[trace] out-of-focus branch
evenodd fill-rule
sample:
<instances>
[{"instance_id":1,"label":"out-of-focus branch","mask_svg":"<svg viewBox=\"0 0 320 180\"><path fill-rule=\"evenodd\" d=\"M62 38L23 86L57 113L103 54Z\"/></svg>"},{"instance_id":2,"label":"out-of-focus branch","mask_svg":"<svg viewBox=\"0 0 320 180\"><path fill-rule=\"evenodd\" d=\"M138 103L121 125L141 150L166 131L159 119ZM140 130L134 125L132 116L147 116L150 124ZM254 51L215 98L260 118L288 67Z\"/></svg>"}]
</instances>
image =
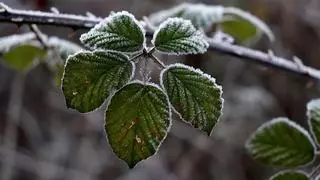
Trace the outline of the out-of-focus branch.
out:
<instances>
[{"instance_id":1,"label":"out-of-focus branch","mask_svg":"<svg viewBox=\"0 0 320 180\"><path fill-rule=\"evenodd\" d=\"M276 56L271 53L266 53L237 45L235 45L214 40L209 40L209 44L210 44L209 50L215 51L220 53L222 54L226 54L231 56L240 58L242 60L246 61L250 61L256 63L262 64L262 65L278 69L293 73L297 75L304 76L311 78L315 80L320 81L320 71L317 69L303 65L302 63L297 63L297 61L291 60Z\"/></svg>"},{"instance_id":2,"label":"out-of-focus branch","mask_svg":"<svg viewBox=\"0 0 320 180\"><path fill-rule=\"evenodd\" d=\"M210 45L209 50L218 52L224 54L239 58L244 61L248 61L261 64L267 66L289 72L296 74L296 75L308 77L315 80L320 81L320 71L314 68L306 66L296 61L291 60L275 56L271 53L267 53L244 47L238 45L234 45L229 43L218 41L214 39L207 39ZM54 25L55 26L69 27L74 29L83 28L91 28L102 20L102 18L98 18L92 15L88 16L75 15L56 13L33 11L16 10L9 7L2 3L0 3L0 22L14 23L19 25L24 24ZM147 36L152 36L153 32L147 32Z\"/></svg>"},{"instance_id":3,"label":"out-of-focus branch","mask_svg":"<svg viewBox=\"0 0 320 180\"><path fill-rule=\"evenodd\" d=\"M91 16L86 16L67 14L62 14L54 12L29 11L30 10L20 10L14 9L9 7L3 3L0 3L0 22L14 23L19 24L27 24L50 25L66 27L69 27L74 29L85 28L91 28L96 24L98 23L103 19L95 17Z\"/></svg>"}]
</instances>

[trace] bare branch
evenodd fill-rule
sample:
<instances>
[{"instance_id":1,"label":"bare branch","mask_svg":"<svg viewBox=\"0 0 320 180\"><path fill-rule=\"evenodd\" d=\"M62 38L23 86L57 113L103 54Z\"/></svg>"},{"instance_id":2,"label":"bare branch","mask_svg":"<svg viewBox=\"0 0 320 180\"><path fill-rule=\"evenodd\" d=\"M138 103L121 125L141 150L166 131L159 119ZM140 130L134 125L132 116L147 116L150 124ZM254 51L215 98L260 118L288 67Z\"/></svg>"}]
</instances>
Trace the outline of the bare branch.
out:
<instances>
[{"instance_id":1,"label":"bare branch","mask_svg":"<svg viewBox=\"0 0 320 180\"><path fill-rule=\"evenodd\" d=\"M35 24L30 24L32 25L29 25L30 30L34 33L37 39L45 49L49 49L49 46L46 41L46 37L43 34Z\"/></svg>"},{"instance_id":2,"label":"bare branch","mask_svg":"<svg viewBox=\"0 0 320 180\"><path fill-rule=\"evenodd\" d=\"M240 58L240 59L245 61L249 60L252 62L258 63L263 65L266 66L278 69L296 74L301 76L305 76L316 80L320 80L320 71L311 67L305 66L302 70L301 68L296 62L283 58L275 56L273 56L271 61L270 54L255 50L240 46L222 42L218 42L214 40L209 40L209 44L210 44L209 50L216 51L220 53L229 55Z\"/></svg>"},{"instance_id":3,"label":"bare branch","mask_svg":"<svg viewBox=\"0 0 320 180\"><path fill-rule=\"evenodd\" d=\"M308 176L310 180L316 180L320 173L320 165L317 165Z\"/></svg>"},{"instance_id":4,"label":"bare branch","mask_svg":"<svg viewBox=\"0 0 320 180\"><path fill-rule=\"evenodd\" d=\"M0 3L0 22L4 22L20 24L31 24L46 25L50 25L66 27L70 27L75 29L84 28L91 28L93 27L102 20L101 18L91 17L78 15L64 14L60 14L48 12L34 11L29 11L13 9L9 7L3 3Z\"/></svg>"},{"instance_id":5,"label":"bare branch","mask_svg":"<svg viewBox=\"0 0 320 180\"><path fill-rule=\"evenodd\" d=\"M166 68L166 65L160 60L155 56L152 54L151 54L147 57L150 57L159 67L163 69Z\"/></svg>"},{"instance_id":6,"label":"bare branch","mask_svg":"<svg viewBox=\"0 0 320 180\"><path fill-rule=\"evenodd\" d=\"M294 61L272 55L272 59L269 53L264 52L255 50L237 45L232 44L214 40L215 39L208 39L210 45L209 50L218 52L224 54L239 58L244 61L250 61L274 68L293 73L297 75L308 77L320 81L320 71L318 70L304 65L302 69L295 61ZM51 25L65 27L70 27L75 29L82 28L92 28L103 19L92 16L87 16L64 14L48 13L50 12L31 11L17 10L9 7L2 3L0 3L0 22L5 22L19 24L30 24L47 25ZM148 31L147 36L152 36L153 32Z\"/></svg>"}]
</instances>

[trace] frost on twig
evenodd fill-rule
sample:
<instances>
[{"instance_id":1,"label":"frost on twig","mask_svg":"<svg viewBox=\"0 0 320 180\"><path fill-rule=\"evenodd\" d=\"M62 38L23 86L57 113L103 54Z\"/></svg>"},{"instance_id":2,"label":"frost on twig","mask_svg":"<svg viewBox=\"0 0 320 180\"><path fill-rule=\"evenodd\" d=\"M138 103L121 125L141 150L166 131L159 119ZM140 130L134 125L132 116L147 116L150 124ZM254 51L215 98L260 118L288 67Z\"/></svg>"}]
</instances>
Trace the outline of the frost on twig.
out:
<instances>
[{"instance_id":1,"label":"frost on twig","mask_svg":"<svg viewBox=\"0 0 320 180\"><path fill-rule=\"evenodd\" d=\"M308 72L307 71L304 64L303 63L301 59L295 56L294 55L293 60L299 69L304 72Z\"/></svg>"},{"instance_id":2,"label":"frost on twig","mask_svg":"<svg viewBox=\"0 0 320 180\"><path fill-rule=\"evenodd\" d=\"M87 10L86 15L91 18L96 18L96 16L92 13L88 11Z\"/></svg>"},{"instance_id":3,"label":"frost on twig","mask_svg":"<svg viewBox=\"0 0 320 180\"><path fill-rule=\"evenodd\" d=\"M46 50L47 48L48 50L49 46L47 42L47 36L44 35L35 24L32 24L29 26L32 32L34 32L35 35L37 39Z\"/></svg>"},{"instance_id":4,"label":"frost on twig","mask_svg":"<svg viewBox=\"0 0 320 180\"><path fill-rule=\"evenodd\" d=\"M59 10L55 7L51 7L50 9L52 12L56 14L60 14Z\"/></svg>"},{"instance_id":5,"label":"frost on twig","mask_svg":"<svg viewBox=\"0 0 320 180\"><path fill-rule=\"evenodd\" d=\"M233 44L235 40L234 39L231 35L225 33L219 30L217 31L216 31L213 37L214 40L227 43L232 44Z\"/></svg>"},{"instance_id":6,"label":"frost on twig","mask_svg":"<svg viewBox=\"0 0 320 180\"><path fill-rule=\"evenodd\" d=\"M60 26L79 28L91 28L102 20L101 18L84 16L80 15L68 14L57 13L56 9L52 8L53 12L32 11L28 10L19 10L11 8L3 3L0 3L0 22L9 22L19 24L46 24Z\"/></svg>"},{"instance_id":7,"label":"frost on twig","mask_svg":"<svg viewBox=\"0 0 320 180\"><path fill-rule=\"evenodd\" d=\"M276 57L274 53L271 49L268 49L268 54L270 61L275 61L275 57Z\"/></svg>"},{"instance_id":8,"label":"frost on twig","mask_svg":"<svg viewBox=\"0 0 320 180\"><path fill-rule=\"evenodd\" d=\"M96 18L85 16L72 15L64 14L58 14L45 12L33 11L24 11L12 9L8 7L2 3L0 3L0 22L18 23L21 24L44 24L58 26L77 28L91 28L102 20L101 18ZM305 66L307 73L300 70L295 63L294 64L291 60L285 59L274 55L273 61L270 61L270 54L244 47L226 43L219 43L212 41L210 44L209 50L218 51L218 52L232 56L239 57L241 60L246 61L259 63L267 66L279 69L296 74L302 76L306 76L313 79L320 80L320 71L316 69L309 67ZM1 42L4 38L0 38L0 54L3 50L1 49L5 48ZM152 36L153 32L151 29L150 31L146 32L149 37ZM10 16L3 16L4 12ZM19 19L19 16L23 16L23 20ZM30 34L29 37L23 37L26 38L30 38ZM149 20L152 22L152 18ZM268 32L269 30L265 31Z\"/></svg>"}]
</instances>

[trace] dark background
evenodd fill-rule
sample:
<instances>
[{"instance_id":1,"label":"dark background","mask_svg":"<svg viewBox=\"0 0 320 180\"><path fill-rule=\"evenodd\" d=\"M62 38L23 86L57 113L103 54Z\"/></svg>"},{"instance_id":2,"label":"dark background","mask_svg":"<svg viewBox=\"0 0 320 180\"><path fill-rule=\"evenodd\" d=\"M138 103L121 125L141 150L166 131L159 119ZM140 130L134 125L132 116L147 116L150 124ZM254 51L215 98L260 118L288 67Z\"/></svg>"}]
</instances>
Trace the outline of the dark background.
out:
<instances>
[{"instance_id":1,"label":"dark background","mask_svg":"<svg viewBox=\"0 0 320 180\"><path fill-rule=\"evenodd\" d=\"M266 179L276 170L257 163L248 156L244 147L245 141L253 131L263 123L275 117L285 116L307 128L306 109L306 104L309 100L319 97L319 87L316 81L277 70L271 69L227 56L212 52L199 56L188 56L184 58L170 57L162 57L165 63L179 61L199 68L215 77L218 83L223 86L225 102L222 118L211 137L207 137L175 118L172 129L164 143L156 155L141 163L131 170L113 154L105 138L103 126L103 108L91 113L82 114L66 108L63 95L60 89L55 86L52 79L52 74L46 67L41 65L29 72L24 81L13 81L17 74L5 67L0 65L0 180L7 180L105 180L198 180L257 180ZM219 4L239 7L249 11L264 20L273 30L277 38L275 42L271 44L264 38L252 47L265 51L272 49L276 54L290 59L294 56L301 58L305 64L320 69L320 24L320 0L194 0L189 2L196 3ZM82 14L89 11L99 16L105 17L112 11L126 10L134 14L139 18L156 11L171 7L185 1L172 0L35 0L4 0L3 2L12 7L21 9L48 10L53 6L58 8L60 12ZM49 26L40 26L41 30L47 34L69 39L76 42L83 30L73 33L72 29ZM12 86L22 91L22 97L20 114L15 114L19 120L14 126L9 126L6 120L11 116L8 111L17 105L10 100L14 97ZM19 28L12 24L0 24L0 36L9 35L26 32L26 27ZM4 144L5 132L12 131L10 144ZM155 73L153 79L159 78Z\"/></svg>"}]
</instances>

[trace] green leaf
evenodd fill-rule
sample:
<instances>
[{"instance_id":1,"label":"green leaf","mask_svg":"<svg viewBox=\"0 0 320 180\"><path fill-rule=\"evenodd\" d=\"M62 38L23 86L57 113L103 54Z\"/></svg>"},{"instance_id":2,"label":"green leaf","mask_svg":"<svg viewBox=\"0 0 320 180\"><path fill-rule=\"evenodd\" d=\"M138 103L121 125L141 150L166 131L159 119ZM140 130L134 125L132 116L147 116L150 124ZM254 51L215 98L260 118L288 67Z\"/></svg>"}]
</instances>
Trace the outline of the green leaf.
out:
<instances>
[{"instance_id":1,"label":"green leaf","mask_svg":"<svg viewBox=\"0 0 320 180\"><path fill-rule=\"evenodd\" d=\"M0 54L6 53L12 49L17 46L24 45L30 45L35 47L42 48L42 44L38 41L34 33L32 32L27 33L7 36L0 38ZM49 47L53 47L57 51L60 56L61 59L65 60L68 56L73 54L77 52L82 49L82 47L70 41L58 38L59 37L48 37L44 34L43 37L46 41ZM48 62L51 63L52 61Z\"/></svg>"},{"instance_id":2,"label":"green leaf","mask_svg":"<svg viewBox=\"0 0 320 180\"><path fill-rule=\"evenodd\" d=\"M299 171L283 171L279 173L278 173L270 178L270 180L307 180L309 179L305 172Z\"/></svg>"},{"instance_id":3,"label":"green leaf","mask_svg":"<svg viewBox=\"0 0 320 180\"><path fill-rule=\"evenodd\" d=\"M167 53L180 54L195 54L202 53L206 52L209 45L208 44L203 34L199 31L195 29L195 28L189 20L184 20L180 18L170 18L162 23L154 34L152 42L155 46L157 50Z\"/></svg>"},{"instance_id":4,"label":"green leaf","mask_svg":"<svg viewBox=\"0 0 320 180\"><path fill-rule=\"evenodd\" d=\"M111 50L125 52L133 52L140 51L143 47L145 43L145 32L143 28L140 23L136 20L132 14L123 11L123 12L114 13L101 22L92 29L87 33L83 34L80 38L81 42L89 48L94 49L100 48L106 50Z\"/></svg>"},{"instance_id":5,"label":"green leaf","mask_svg":"<svg viewBox=\"0 0 320 180\"><path fill-rule=\"evenodd\" d=\"M134 70L134 64L130 62L127 56L121 53L116 52L96 51L92 52L84 51L86 52L81 52L69 57L67 61L63 78L62 89L66 99L67 107L76 109L80 112L89 112L99 107L112 92L122 87L132 78Z\"/></svg>"},{"instance_id":6,"label":"green leaf","mask_svg":"<svg viewBox=\"0 0 320 180\"><path fill-rule=\"evenodd\" d=\"M62 83L62 81L64 70L64 66L60 64L56 64L55 68L55 72L53 73L55 73L54 80L57 87L61 87Z\"/></svg>"},{"instance_id":7,"label":"green leaf","mask_svg":"<svg viewBox=\"0 0 320 180\"><path fill-rule=\"evenodd\" d=\"M221 87L216 84L214 79L208 75L204 73L199 70L196 70L191 67L180 64L175 64L169 66L162 71L161 76L161 83L163 87L168 95L170 102L178 113L180 113L181 118L188 122L193 126L203 131L208 135L209 135L215 125L218 121L222 113L222 109L223 99L221 98L222 92Z\"/></svg>"},{"instance_id":8,"label":"green leaf","mask_svg":"<svg viewBox=\"0 0 320 180\"><path fill-rule=\"evenodd\" d=\"M149 17L150 22L154 25L157 26L169 18L177 17L192 21L190 22L198 29L203 29L207 30L211 28L215 24L220 24L224 32L228 34L233 35L236 40L240 41L244 41L257 35L259 38L263 33L267 35L272 42L275 38L269 26L257 17L243 10L233 7L213 6L202 4L195 4L185 3L170 9L158 12L151 15Z\"/></svg>"},{"instance_id":9,"label":"green leaf","mask_svg":"<svg viewBox=\"0 0 320 180\"><path fill-rule=\"evenodd\" d=\"M28 45L20 45L15 47L8 52L4 53L3 58L3 63L13 69L17 71L26 71L32 67L36 62L37 64L36 60L40 60L42 58L46 55L46 51L40 48L34 46Z\"/></svg>"},{"instance_id":10,"label":"green leaf","mask_svg":"<svg viewBox=\"0 0 320 180\"><path fill-rule=\"evenodd\" d=\"M221 6L211 6L203 4L196 4L184 3L182 4L177 6L170 9L161 11L150 15L149 19L151 23L157 26L169 18L178 17L188 20L190 20L194 26L198 29L204 28L203 29L209 28L212 24L223 21L222 20L223 14L223 7Z\"/></svg>"},{"instance_id":11,"label":"green leaf","mask_svg":"<svg viewBox=\"0 0 320 180\"><path fill-rule=\"evenodd\" d=\"M227 20L225 21L220 24L221 30L225 33L226 33L230 35L238 42L243 42L248 40L252 38L258 34L258 32L255 26L249 22L241 18L233 18L229 20Z\"/></svg>"},{"instance_id":12,"label":"green leaf","mask_svg":"<svg viewBox=\"0 0 320 180\"><path fill-rule=\"evenodd\" d=\"M261 36L263 33L266 34L270 41L274 41L275 37L272 31L269 26L260 19L257 17L251 14L250 13L240 9L232 7L225 7L223 11L224 11L223 16L225 20L223 21L226 21L222 24L223 30L224 32L234 36L236 39L242 41L247 40L255 35Z\"/></svg>"},{"instance_id":13,"label":"green leaf","mask_svg":"<svg viewBox=\"0 0 320 180\"><path fill-rule=\"evenodd\" d=\"M280 117L266 123L259 128L251 137L248 141L246 147L251 155L258 161L271 166L278 167L291 168L299 166L305 165L313 161L315 156L315 146L308 132L297 124L285 118Z\"/></svg>"},{"instance_id":14,"label":"green leaf","mask_svg":"<svg viewBox=\"0 0 320 180\"><path fill-rule=\"evenodd\" d=\"M316 141L317 145L320 145L320 99L310 101L307 105L307 112L308 120L310 128L311 131Z\"/></svg>"},{"instance_id":15,"label":"green leaf","mask_svg":"<svg viewBox=\"0 0 320 180\"><path fill-rule=\"evenodd\" d=\"M171 125L171 115L170 106L167 97L164 93L158 86L150 84L143 84L140 82L135 82L125 86L116 93L112 98L105 115L106 122L105 123L105 127L109 142L114 152L118 157L126 162L131 169L140 161L147 158L155 153L163 140L164 140Z\"/></svg>"}]
</instances>

